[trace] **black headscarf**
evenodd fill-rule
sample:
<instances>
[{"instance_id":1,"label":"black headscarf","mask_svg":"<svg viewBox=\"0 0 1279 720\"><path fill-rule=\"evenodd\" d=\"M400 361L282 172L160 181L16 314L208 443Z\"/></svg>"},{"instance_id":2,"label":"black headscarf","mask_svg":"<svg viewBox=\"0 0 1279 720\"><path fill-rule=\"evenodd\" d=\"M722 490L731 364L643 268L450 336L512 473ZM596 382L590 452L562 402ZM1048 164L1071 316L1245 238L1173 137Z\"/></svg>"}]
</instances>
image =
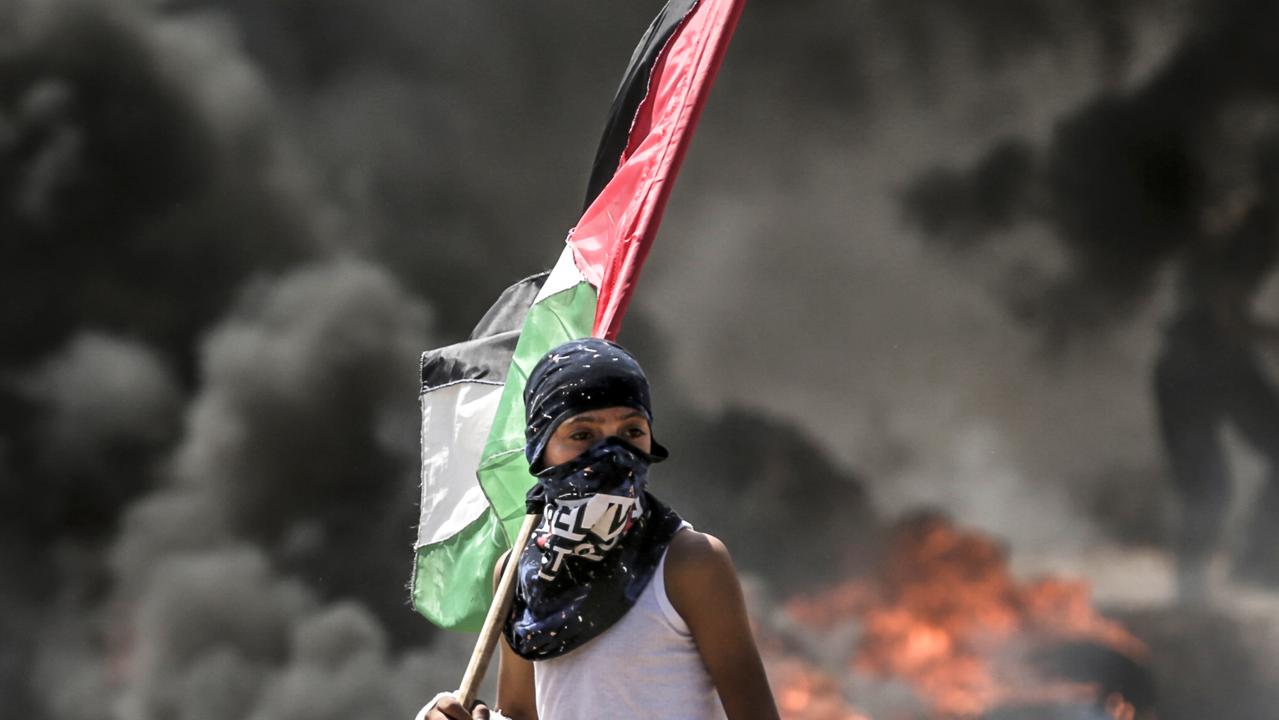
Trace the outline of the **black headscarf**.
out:
<instances>
[{"instance_id":1,"label":"black headscarf","mask_svg":"<svg viewBox=\"0 0 1279 720\"><path fill-rule=\"evenodd\" d=\"M652 415L648 381L637 359L618 344L600 338L585 338L567 342L549 351L534 367L526 383L524 394L526 413L526 455L532 473L536 475L543 469L541 459L547 442L558 426L569 417L587 411L616 406L632 407L643 412L651 427ZM653 439L650 454L653 463L668 457L668 451Z\"/></svg>"},{"instance_id":2,"label":"black headscarf","mask_svg":"<svg viewBox=\"0 0 1279 720\"><path fill-rule=\"evenodd\" d=\"M616 437L607 437L571 461L545 468L541 461L548 439L565 419L582 412L616 406L638 408L652 423L648 383L633 355L614 343L594 338L573 341L553 349L536 364L526 384L526 455L538 482L527 496L529 512L544 512L540 526L518 556L517 583L512 611L504 628L507 640L518 655L531 660L549 659L571 651L608 629L634 605L654 574L670 542L684 521L645 489L649 464L667 458L667 450L654 441L649 454Z\"/></svg>"}]
</instances>

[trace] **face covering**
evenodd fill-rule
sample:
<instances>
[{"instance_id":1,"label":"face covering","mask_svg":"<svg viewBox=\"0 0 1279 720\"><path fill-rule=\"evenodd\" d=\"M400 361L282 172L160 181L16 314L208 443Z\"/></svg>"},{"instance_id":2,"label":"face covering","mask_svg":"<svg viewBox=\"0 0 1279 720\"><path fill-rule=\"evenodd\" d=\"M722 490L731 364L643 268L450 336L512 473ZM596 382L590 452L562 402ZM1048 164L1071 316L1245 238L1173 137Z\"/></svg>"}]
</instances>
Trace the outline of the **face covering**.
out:
<instances>
[{"instance_id":1,"label":"face covering","mask_svg":"<svg viewBox=\"0 0 1279 720\"><path fill-rule=\"evenodd\" d=\"M544 518L528 544L518 555L517 582L512 611L503 630L514 652L529 660L549 659L567 653L608 629L634 605L654 574L672 538L683 525L682 519L645 489L650 464L666 457L665 449L654 443L654 453L645 453L620 438L607 438L572 460L549 468L539 466L542 452L551 433L568 417L593 409L616 406L636 407L649 415L647 382L631 355L610 342L593 340L573 342L551 351L534 369L526 386L528 456L538 481L527 497L529 513L541 512Z\"/></svg>"},{"instance_id":2,"label":"face covering","mask_svg":"<svg viewBox=\"0 0 1279 720\"><path fill-rule=\"evenodd\" d=\"M643 495L650 460L647 454L617 438L608 438L570 462L544 470L530 498L533 512L541 505L543 523L534 536L534 544L540 552L538 580L553 581L567 569L566 559L577 558L579 562L600 562L619 544L625 535L644 515Z\"/></svg>"}]
</instances>

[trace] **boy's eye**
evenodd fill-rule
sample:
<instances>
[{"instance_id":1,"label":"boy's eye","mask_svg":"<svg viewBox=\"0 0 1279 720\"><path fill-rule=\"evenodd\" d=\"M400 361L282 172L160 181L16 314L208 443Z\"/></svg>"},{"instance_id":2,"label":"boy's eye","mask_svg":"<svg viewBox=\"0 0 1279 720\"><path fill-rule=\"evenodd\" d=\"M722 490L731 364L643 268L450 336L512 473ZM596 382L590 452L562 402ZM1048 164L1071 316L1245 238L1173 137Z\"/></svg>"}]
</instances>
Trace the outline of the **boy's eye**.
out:
<instances>
[{"instance_id":1,"label":"boy's eye","mask_svg":"<svg viewBox=\"0 0 1279 720\"><path fill-rule=\"evenodd\" d=\"M589 431L584 430L580 430L572 433L569 437L570 440L577 441L585 441L591 439L592 435Z\"/></svg>"},{"instance_id":2,"label":"boy's eye","mask_svg":"<svg viewBox=\"0 0 1279 720\"><path fill-rule=\"evenodd\" d=\"M644 429L640 427L631 427L626 430L626 436L634 438L642 437L647 433Z\"/></svg>"}]
</instances>

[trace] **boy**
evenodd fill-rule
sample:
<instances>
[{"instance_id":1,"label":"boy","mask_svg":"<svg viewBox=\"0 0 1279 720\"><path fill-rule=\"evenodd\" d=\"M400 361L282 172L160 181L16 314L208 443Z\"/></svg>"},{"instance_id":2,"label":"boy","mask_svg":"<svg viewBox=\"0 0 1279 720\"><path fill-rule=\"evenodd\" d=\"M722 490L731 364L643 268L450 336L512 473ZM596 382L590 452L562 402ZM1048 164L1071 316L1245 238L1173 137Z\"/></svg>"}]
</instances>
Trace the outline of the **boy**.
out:
<instances>
[{"instance_id":1,"label":"boy","mask_svg":"<svg viewBox=\"0 0 1279 720\"><path fill-rule=\"evenodd\" d=\"M529 492L529 511L544 513L541 525L520 555L514 606L506 623L499 664L497 713L480 704L468 713L452 695L443 695L421 714L429 720L508 717L514 720L621 720L680 719L779 720L748 621L736 572L725 548L716 538L696 531L645 489L649 465L667 458L667 451L653 439L648 381L632 354L612 342L590 338L568 342L548 352L534 368L525 387L526 456L539 483Z\"/></svg>"}]
</instances>

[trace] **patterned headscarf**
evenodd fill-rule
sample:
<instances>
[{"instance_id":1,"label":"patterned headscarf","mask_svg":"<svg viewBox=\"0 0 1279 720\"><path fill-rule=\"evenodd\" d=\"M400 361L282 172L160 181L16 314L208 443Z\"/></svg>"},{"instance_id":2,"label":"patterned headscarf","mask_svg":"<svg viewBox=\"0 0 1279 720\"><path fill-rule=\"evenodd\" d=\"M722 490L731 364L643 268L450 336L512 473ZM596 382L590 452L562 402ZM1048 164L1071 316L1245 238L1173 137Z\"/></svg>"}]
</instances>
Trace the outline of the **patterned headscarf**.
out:
<instances>
[{"instance_id":1,"label":"patterned headscarf","mask_svg":"<svg viewBox=\"0 0 1279 720\"><path fill-rule=\"evenodd\" d=\"M534 367L525 386L524 397L526 412L526 456L534 475L542 471L542 455L551 436L559 425L570 416L593 410L616 406L631 407L642 411L651 426L652 418L649 384L643 370L633 355L616 343L596 338L586 338L567 342L549 351ZM665 459L669 453L653 439L651 454L653 462Z\"/></svg>"}]
</instances>

